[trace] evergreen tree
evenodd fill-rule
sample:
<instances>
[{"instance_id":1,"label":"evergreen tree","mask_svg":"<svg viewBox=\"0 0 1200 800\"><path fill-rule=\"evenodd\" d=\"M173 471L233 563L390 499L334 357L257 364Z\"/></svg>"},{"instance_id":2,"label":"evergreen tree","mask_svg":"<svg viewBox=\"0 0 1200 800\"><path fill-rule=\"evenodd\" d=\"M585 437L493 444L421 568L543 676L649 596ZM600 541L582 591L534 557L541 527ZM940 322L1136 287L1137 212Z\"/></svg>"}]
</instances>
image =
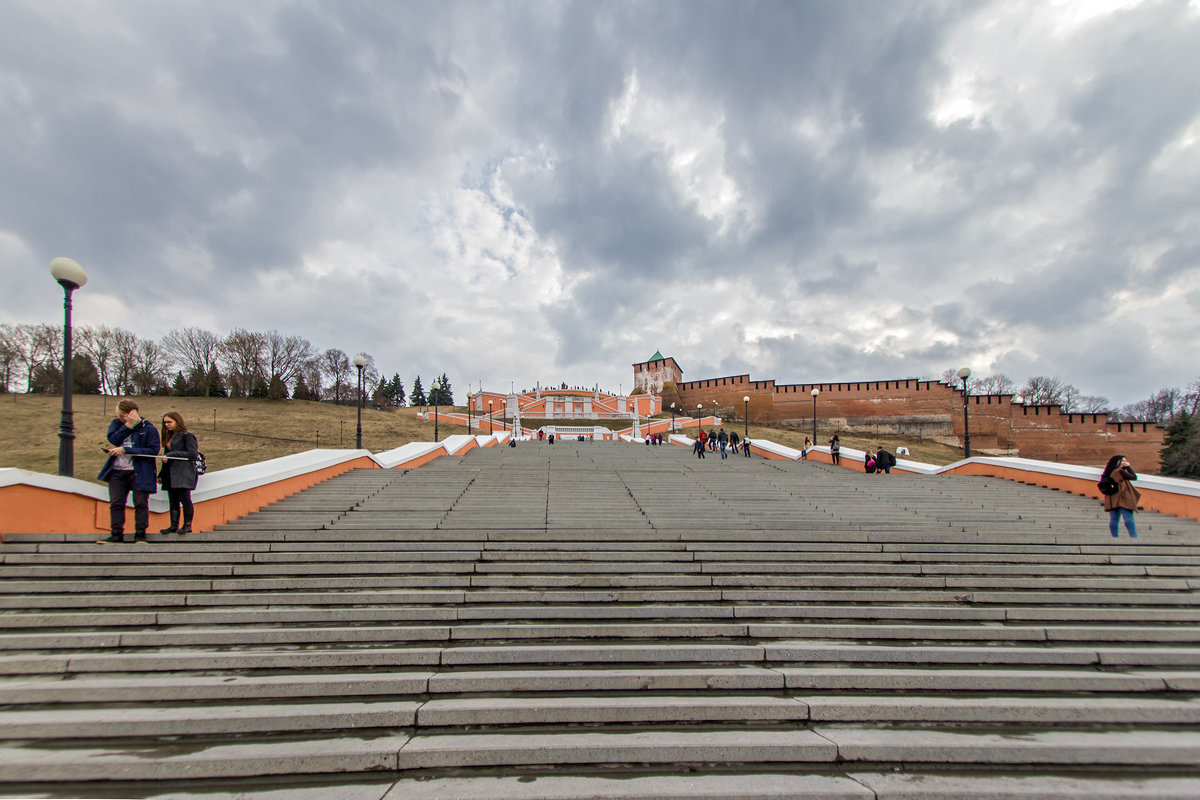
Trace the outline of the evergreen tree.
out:
<instances>
[{"instance_id":1,"label":"evergreen tree","mask_svg":"<svg viewBox=\"0 0 1200 800\"><path fill-rule=\"evenodd\" d=\"M427 400L421 381L419 374L415 379L410 397L410 405L415 406L423 406L427 404Z\"/></svg>"},{"instance_id":2,"label":"evergreen tree","mask_svg":"<svg viewBox=\"0 0 1200 800\"><path fill-rule=\"evenodd\" d=\"M390 399L393 405L400 407L405 405L406 396L404 387L399 377L398 373L395 373L391 381L390 392Z\"/></svg>"},{"instance_id":3,"label":"evergreen tree","mask_svg":"<svg viewBox=\"0 0 1200 800\"><path fill-rule=\"evenodd\" d=\"M171 388L171 395L178 397L190 396L190 389L188 383L183 374L182 371L178 371Z\"/></svg>"},{"instance_id":4,"label":"evergreen tree","mask_svg":"<svg viewBox=\"0 0 1200 800\"><path fill-rule=\"evenodd\" d=\"M287 386L278 375L273 375L267 387L267 399L277 401L286 400L289 396Z\"/></svg>"},{"instance_id":5,"label":"evergreen tree","mask_svg":"<svg viewBox=\"0 0 1200 800\"><path fill-rule=\"evenodd\" d=\"M1200 424L1195 416L1183 411L1177 414L1167 429L1164 439L1164 445L1160 456L1164 475L1187 478L1200 478Z\"/></svg>"},{"instance_id":6,"label":"evergreen tree","mask_svg":"<svg viewBox=\"0 0 1200 800\"><path fill-rule=\"evenodd\" d=\"M446 374L444 372L439 380L440 400L440 404L450 406L454 405L453 395L450 383Z\"/></svg>"},{"instance_id":7,"label":"evergreen tree","mask_svg":"<svg viewBox=\"0 0 1200 800\"><path fill-rule=\"evenodd\" d=\"M303 375L301 373L297 378L292 394L293 399L298 400L312 400L311 394Z\"/></svg>"},{"instance_id":8,"label":"evergreen tree","mask_svg":"<svg viewBox=\"0 0 1200 800\"><path fill-rule=\"evenodd\" d=\"M258 374L252 382L248 395L250 398L261 399L267 398L269 389L268 385L262 376Z\"/></svg>"},{"instance_id":9,"label":"evergreen tree","mask_svg":"<svg viewBox=\"0 0 1200 800\"><path fill-rule=\"evenodd\" d=\"M390 394L390 382L381 377L378 384L372 393L371 400L372 405L383 407L387 407L391 405Z\"/></svg>"},{"instance_id":10,"label":"evergreen tree","mask_svg":"<svg viewBox=\"0 0 1200 800\"><path fill-rule=\"evenodd\" d=\"M205 377L205 389L204 396L215 397L228 397L228 392L221 376L215 365L210 367Z\"/></svg>"}]
</instances>

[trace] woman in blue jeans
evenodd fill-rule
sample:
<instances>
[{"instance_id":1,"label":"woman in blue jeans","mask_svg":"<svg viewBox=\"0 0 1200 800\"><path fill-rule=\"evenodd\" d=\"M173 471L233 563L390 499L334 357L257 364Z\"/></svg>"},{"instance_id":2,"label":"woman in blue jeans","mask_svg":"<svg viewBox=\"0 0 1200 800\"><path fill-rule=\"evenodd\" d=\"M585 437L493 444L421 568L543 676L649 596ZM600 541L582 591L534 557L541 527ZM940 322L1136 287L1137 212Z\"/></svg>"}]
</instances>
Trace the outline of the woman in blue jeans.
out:
<instances>
[{"instance_id":1,"label":"woman in blue jeans","mask_svg":"<svg viewBox=\"0 0 1200 800\"><path fill-rule=\"evenodd\" d=\"M1119 535L1118 521L1122 519L1131 538L1137 537L1134 515L1140 500L1140 493L1131 483L1138 478L1127 459L1121 455L1114 455L1108 462L1101 478L1111 478L1117 485L1117 491L1113 494L1103 496L1104 507L1110 514L1109 526L1111 535L1116 539Z\"/></svg>"}]
</instances>

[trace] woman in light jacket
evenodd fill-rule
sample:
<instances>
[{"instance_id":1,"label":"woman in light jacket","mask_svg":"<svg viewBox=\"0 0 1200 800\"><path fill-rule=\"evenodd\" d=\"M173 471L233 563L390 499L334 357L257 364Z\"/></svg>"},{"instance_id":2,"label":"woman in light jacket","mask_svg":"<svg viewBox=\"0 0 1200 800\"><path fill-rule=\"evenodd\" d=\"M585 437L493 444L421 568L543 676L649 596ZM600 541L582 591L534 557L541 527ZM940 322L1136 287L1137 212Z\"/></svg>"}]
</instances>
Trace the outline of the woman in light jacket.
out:
<instances>
[{"instance_id":1,"label":"woman in light jacket","mask_svg":"<svg viewBox=\"0 0 1200 800\"><path fill-rule=\"evenodd\" d=\"M168 492L170 520L170 526L159 532L185 534L190 532L194 509L190 496L197 483L196 460L199 454L197 438L187 428L181 415L173 410L164 414L162 425L162 439L165 458L158 476L162 488ZM180 525L180 513L182 509L182 525Z\"/></svg>"},{"instance_id":2,"label":"woman in light jacket","mask_svg":"<svg viewBox=\"0 0 1200 800\"><path fill-rule=\"evenodd\" d=\"M1122 455L1114 455L1107 463L1102 478L1111 478L1118 486L1117 492L1103 497L1104 508L1110 513L1109 527L1112 537L1118 538L1118 521L1121 517L1131 538L1138 537L1133 512L1137 510L1141 494L1131 483L1138 478L1127 459Z\"/></svg>"}]
</instances>

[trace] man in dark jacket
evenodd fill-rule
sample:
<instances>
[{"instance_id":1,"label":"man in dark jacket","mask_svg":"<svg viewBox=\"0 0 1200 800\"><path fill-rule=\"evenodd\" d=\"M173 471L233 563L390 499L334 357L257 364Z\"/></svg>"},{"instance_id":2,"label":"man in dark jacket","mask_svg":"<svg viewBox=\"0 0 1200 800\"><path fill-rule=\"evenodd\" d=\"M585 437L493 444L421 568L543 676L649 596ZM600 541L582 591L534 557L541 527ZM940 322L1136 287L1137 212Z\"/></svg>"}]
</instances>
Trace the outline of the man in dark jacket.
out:
<instances>
[{"instance_id":1,"label":"man in dark jacket","mask_svg":"<svg viewBox=\"0 0 1200 800\"><path fill-rule=\"evenodd\" d=\"M109 456L98 476L99 480L107 481L109 486L111 535L97 543L119 543L124 541L125 501L132 490L135 510L135 543L146 543L146 532L149 520L148 499L157 489L155 456L159 455L160 437L156 428L140 416L139 407L134 400L126 398L117 404L117 418L110 423L107 434L107 441L114 446L107 449Z\"/></svg>"},{"instance_id":2,"label":"man in dark jacket","mask_svg":"<svg viewBox=\"0 0 1200 800\"><path fill-rule=\"evenodd\" d=\"M875 457L877 473L884 473L889 474L892 467L897 464L895 456L880 446Z\"/></svg>"}]
</instances>

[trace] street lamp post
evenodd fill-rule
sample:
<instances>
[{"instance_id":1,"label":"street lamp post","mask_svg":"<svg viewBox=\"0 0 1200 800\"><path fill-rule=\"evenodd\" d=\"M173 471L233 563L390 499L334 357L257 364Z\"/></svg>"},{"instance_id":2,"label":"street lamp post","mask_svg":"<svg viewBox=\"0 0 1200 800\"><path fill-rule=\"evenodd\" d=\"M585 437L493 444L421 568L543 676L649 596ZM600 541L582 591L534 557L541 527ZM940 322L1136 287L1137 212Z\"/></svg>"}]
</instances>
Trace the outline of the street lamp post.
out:
<instances>
[{"instance_id":1,"label":"street lamp post","mask_svg":"<svg viewBox=\"0 0 1200 800\"><path fill-rule=\"evenodd\" d=\"M819 388L812 388L811 393L813 400L813 415L812 438L812 443L815 448L817 442L817 398L820 393Z\"/></svg>"},{"instance_id":2,"label":"street lamp post","mask_svg":"<svg viewBox=\"0 0 1200 800\"><path fill-rule=\"evenodd\" d=\"M970 458L971 454L968 409L968 379L972 373L970 367L963 367L957 372L957 376L963 381L963 410L964 432L964 458Z\"/></svg>"},{"instance_id":3,"label":"street lamp post","mask_svg":"<svg viewBox=\"0 0 1200 800\"><path fill-rule=\"evenodd\" d=\"M472 435L472 396L470 390L470 383L468 386L468 435Z\"/></svg>"},{"instance_id":4,"label":"street lamp post","mask_svg":"<svg viewBox=\"0 0 1200 800\"><path fill-rule=\"evenodd\" d=\"M438 404L440 400L440 390L438 393L434 395L435 439L435 443L439 441L438 412Z\"/></svg>"},{"instance_id":5,"label":"street lamp post","mask_svg":"<svg viewBox=\"0 0 1200 800\"><path fill-rule=\"evenodd\" d=\"M489 399L488 403L489 413L489 435L494 435L493 421L493 401Z\"/></svg>"},{"instance_id":6,"label":"street lamp post","mask_svg":"<svg viewBox=\"0 0 1200 800\"><path fill-rule=\"evenodd\" d=\"M673 434L675 427L675 417L676 405L673 401L670 406L672 416L671 423L671 431Z\"/></svg>"},{"instance_id":7,"label":"street lamp post","mask_svg":"<svg viewBox=\"0 0 1200 800\"><path fill-rule=\"evenodd\" d=\"M86 284L87 277L83 268L74 260L60 257L53 260L50 265L51 274L64 290L64 324L62 386L62 405L60 426L59 475L73 478L73 447L75 435L73 422L72 391L73 387L72 364L72 292Z\"/></svg>"},{"instance_id":8,"label":"street lamp post","mask_svg":"<svg viewBox=\"0 0 1200 800\"><path fill-rule=\"evenodd\" d=\"M748 404L750 397L747 395L743 397L744 403L744 440L748 439Z\"/></svg>"},{"instance_id":9,"label":"street lamp post","mask_svg":"<svg viewBox=\"0 0 1200 800\"><path fill-rule=\"evenodd\" d=\"M353 357L352 362L357 369L358 377L357 414L356 445L356 449L362 449L362 430L361 419L363 388L363 371L366 364L366 357L360 353Z\"/></svg>"},{"instance_id":10,"label":"street lamp post","mask_svg":"<svg viewBox=\"0 0 1200 800\"><path fill-rule=\"evenodd\" d=\"M702 411L703 404L698 402L697 407L697 438L699 438L699 434L702 428Z\"/></svg>"}]
</instances>

